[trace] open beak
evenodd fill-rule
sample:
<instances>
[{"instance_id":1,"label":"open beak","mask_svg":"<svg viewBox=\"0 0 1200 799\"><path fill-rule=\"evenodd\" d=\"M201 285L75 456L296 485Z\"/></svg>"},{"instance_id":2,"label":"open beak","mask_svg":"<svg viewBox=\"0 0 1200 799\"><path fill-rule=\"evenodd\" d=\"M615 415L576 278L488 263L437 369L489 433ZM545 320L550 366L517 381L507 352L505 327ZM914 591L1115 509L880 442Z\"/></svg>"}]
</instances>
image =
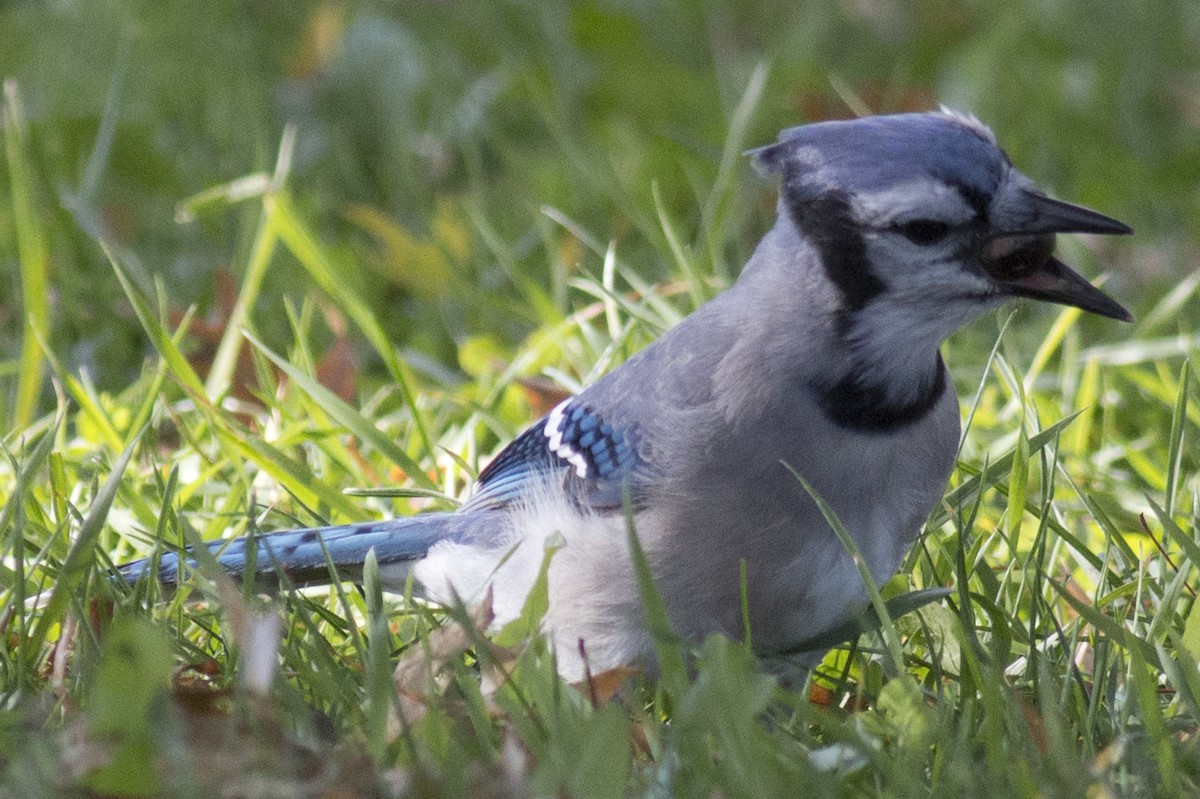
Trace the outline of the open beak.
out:
<instances>
[{"instance_id":1,"label":"open beak","mask_svg":"<svg viewBox=\"0 0 1200 799\"><path fill-rule=\"evenodd\" d=\"M1059 260L1051 256L1039 268L1019 277L998 281L1008 292L1014 295L1071 306L1104 316L1126 322L1132 322L1134 318L1129 311Z\"/></svg>"},{"instance_id":2,"label":"open beak","mask_svg":"<svg viewBox=\"0 0 1200 799\"><path fill-rule=\"evenodd\" d=\"M1053 256L1054 233L1085 233L1126 235L1133 230L1123 223L1092 210L1029 191L1023 193L1028 215L1017 224L1019 229L996 236L983 246L982 265L994 281L1003 289L1013 295L1072 306L1121 321L1132 322L1133 318L1129 311Z\"/></svg>"}]
</instances>

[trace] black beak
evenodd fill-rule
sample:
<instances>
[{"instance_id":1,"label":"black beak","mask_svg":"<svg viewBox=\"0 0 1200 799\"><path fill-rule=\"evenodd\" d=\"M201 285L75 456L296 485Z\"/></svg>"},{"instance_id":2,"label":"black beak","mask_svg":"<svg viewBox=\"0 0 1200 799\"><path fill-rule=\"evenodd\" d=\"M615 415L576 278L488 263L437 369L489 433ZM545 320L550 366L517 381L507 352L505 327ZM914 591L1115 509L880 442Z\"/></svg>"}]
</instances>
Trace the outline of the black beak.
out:
<instances>
[{"instance_id":1,"label":"black beak","mask_svg":"<svg viewBox=\"0 0 1200 799\"><path fill-rule=\"evenodd\" d=\"M1082 206L1054 199L1032 191L1024 191L1021 196L1027 201L1032 212L1031 218L1022 222L1020 233L1026 234L1047 233L1088 233L1108 235L1128 235L1134 233L1131 227L1117 220Z\"/></svg>"},{"instance_id":2,"label":"black beak","mask_svg":"<svg viewBox=\"0 0 1200 799\"><path fill-rule=\"evenodd\" d=\"M1050 256L1040 267L1022 276L998 281L1010 294L1077 307L1083 310L1126 322L1131 322L1135 319L1129 311L1056 258Z\"/></svg>"},{"instance_id":3,"label":"black beak","mask_svg":"<svg viewBox=\"0 0 1200 799\"><path fill-rule=\"evenodd\" d=\"M1017 224L1018 230L1002 233L984 244L981 256L984 268L995 282L1009 294L1071 306L1129 323L1134 320L1130 312L1053 256L1054 233L1085 233L1123 235L1132 233L1132 229L1123 223L1086 208L1050 198L1027 190L1022 197L1028 204L1025 209L1028 215Z\"/></svg>"}]
</instances>

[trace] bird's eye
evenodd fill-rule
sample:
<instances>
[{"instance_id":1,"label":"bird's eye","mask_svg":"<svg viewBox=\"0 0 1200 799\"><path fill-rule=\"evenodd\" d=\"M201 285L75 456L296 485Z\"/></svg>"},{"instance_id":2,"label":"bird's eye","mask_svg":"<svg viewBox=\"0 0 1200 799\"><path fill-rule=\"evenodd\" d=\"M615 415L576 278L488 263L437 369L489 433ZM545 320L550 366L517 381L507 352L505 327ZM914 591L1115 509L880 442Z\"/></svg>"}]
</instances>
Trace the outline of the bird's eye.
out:
<instances>
[{"instance_id":1,"label":"bird's eye","mask_svg":"<svg viewBox=\"0 0 1200 799\"><path fill-rule=\"evenodd\" d=\"M915 244L925 246L934 244L947 236L952 227L946 222L932 219L918 219L897 225L896 229L904 236Z\"/></svg>"}]
</instances>

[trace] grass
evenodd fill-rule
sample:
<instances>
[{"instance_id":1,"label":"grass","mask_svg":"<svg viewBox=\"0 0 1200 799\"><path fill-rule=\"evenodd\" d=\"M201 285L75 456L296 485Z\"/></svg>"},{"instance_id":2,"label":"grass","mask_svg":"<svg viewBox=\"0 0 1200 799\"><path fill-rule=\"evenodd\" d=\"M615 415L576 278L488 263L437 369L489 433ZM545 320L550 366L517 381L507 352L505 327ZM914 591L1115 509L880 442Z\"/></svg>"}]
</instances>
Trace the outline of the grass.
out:
<instances>
[{"instance_id":1,"label":"grass","mask_svg":"<svg viewBox=\"0 0 1200 799\"><path fill-rule=\"evenodd\" d=\"M715 637L698 645L693 672L677 654L660 680L607 673L581 689L561 684L541 641L520 637L499 653L472 627L440 626L443 613L368 590L289 593L268 605L227 585L200 602L123 590L106 581L106 566L164 545L266 528L411 512L433 500L401 491L360 502L340 492L346 487L408 485L458 495L497 442L510 436L519 368L454 387L387 385L355 407L314 379L312 299L288 310L295 337L285 356L252 337L243 351L259 380L252 402L221 402L179 348L180 333L135 286L115 254L111 264L156 351L139 379L118 396L101 396L58 366L60 407L8 442L5 481L5 764L11 789L24 795L71 790L134 795L163 778L171 793L248 790L254 778L291 780L314 795L354 773L355 792L385 794L399 785L451 793L764 795L805 784L813 793L996 794L1180 795L1196 787L1200 628L1190 617L1198 555L1186 431L1197 422L1188 369L1160 360L1126 362L1140 347L1081 350L1077 313L1062 311L1043 349L1078 348L1073 360L1038 355L1027 368L998 346L974 397L961 463L943 506L885 595L949 585L951 597L900 617L829 656L806 692L782 687L739 645ZM632 294L616 281L626 270L610 247L590 260L600 278L578 278L578 293L596 298L518 350L514 363L537 363L553 345L559 363L614 362L670 322L691 292ZM279 240L317 275L332 257L302 219L287 215L286 184L262 195L263 227L292 226ZM244 676L262 646L279 658L252 689ZM356 296L329 282L329 298L355 319ZM1159 487L1144 495L1129 489L1136 482ZM410 676L391 679L396 657ZM254 633L280 613L284 625ZM1131 392L1147 399L1125 410ZM480 675L502 684L481 690ZM1142 420L1126 430L1124 413Z\"/></svg>"},{"instance_id":2,"label":"grass","mask_svg":"<svg viewBox=\"0 0 1200 799\"><path fill-rule=\"evenodd\" d=\"M92 20L99 40L123 41L112 74L77 73L96 101L94 130L83 136L55 109L66 89L46 89L16 60L4 104L6 204L0 222L23 292L5 298L4 451L0 472L0 796L270 795L873 796L1189 796L1200 787L1197 478L1194 278L1184 268L1195 243L1179 221L1195 218L1193 148L1161 94L1134 90L1180 66L1189 38L1163 4L1093 63L1070 2L1025 52L1017 12L984 12L956 23L962 40L880 44L893 60L882 100L853 59L878 44L868 30L813 10L801 26L749 32L762 47L737 50L734 38L713 43L711 69L655 21L586 4L573 5L567 25L539 5L486 6L489 23L532 54L487 71L463 53L503 51L454 10L403 17L361 5L343 13L313 2L254 47L239 12L217 3L196 34L241 68L239 76L165 70L202 99L213 80L223 101L175 111L203 131L202 111L224 120L206 134L219 159L193 140L168 167L149 155L139 127L171 118L161 100L122 106L130 91L154 94L154 47L188 53L188 38L151 13L134 34ZM770 189L753 180L739 154L836 92L796 89L813 70L877 110L930 98L972 99L1026 172L1067 196L1134 220L1139 236L1097 252L1063 240L1064 259L1091 275L1107 268L1140 320L1130 328L1060 310L1023 308L962 330L945 347L967 423L952 484L897 576L878 588L886 622L843 640L805 686L782 683L737 642L659 639L661 676L609 671L578 687L562 683L543 641L527 632L540 609L535 595L520 625L487 637L485 609L441 609L380 592L368 566L363 585L256 596L251 586L196 580L171 597L146 584L128 590L106 578L111 564L199 541L263 530L453 507L486 460L557 396L613 368L730 281L770 215ZM293 38L320 37L326 26L350 56L315 51L314 94L350 123L338 128L315 101L293 130L263 119L275 76L246 52L291 52ZM413 60L385 101L351 79L404 41ZM446 177L407 145L347 141L344 130L448 146ZM194 289L186 265L229 263L228 289ZM1032 84L998 85L978 64L1005 63L1018 52ZM716 4L678 24L692 43L724 17ZM314 168L311 133L324 135L337 170ZM823 35L845 42L848 56L818 55ZM13 29L36 29L34 10L6 16ZM1141 273L1164 260L1174 271L1154 281ZM48 25L45 53L66 47ZM656 626L653 582L642 580Z\"/></svg>"}]
</instances>

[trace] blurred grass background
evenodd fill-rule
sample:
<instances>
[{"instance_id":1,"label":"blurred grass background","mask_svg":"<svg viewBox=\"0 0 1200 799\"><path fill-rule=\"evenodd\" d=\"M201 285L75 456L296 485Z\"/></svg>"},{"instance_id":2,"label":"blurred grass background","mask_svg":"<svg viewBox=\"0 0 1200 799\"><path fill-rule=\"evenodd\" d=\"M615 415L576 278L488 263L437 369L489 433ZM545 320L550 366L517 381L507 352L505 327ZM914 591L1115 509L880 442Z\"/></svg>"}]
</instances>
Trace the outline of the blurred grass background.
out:
<instances>
[{"instance_id":1,"label":"blurred grass background","mask_svg":"<svg viewBox=\"0 0 1200 799\"><path fill-rule=\"evenodd\" d=\"M237 274L247 260L258 209L217 207L179 224L178 203L202 190L272 166L285 123L295 124L297 137L290 184L300 210L344 261L343 277L358 287L392 340L451 369L471 368L460 350L468 340L506 348L539 324L524 295L529 285L545 287L546 300L566 310L565 274L576 268L577 252L550 253L541 206L552 206L617 247L648 281L667 277L651 184L688 238L703 244L702 224L728 225L733 232L723 250L699 251L710 274L730 279L771 217L771 186L755 178L742 160L734 165L735 194L706 221L700 194L717 178L728 121L758 65L770 68L745 144L769 143L780 128L830 116L929 108L939 103L975 113L992 126L1016 163L1059 196L1103 209L1138 229L1136 249L1114 274L1114 290L1131 302L1193 269L1200 185L1200 12L1192 1L1098 7L1088 2L669 2L212 2L189 4L103 0L64 2L14 1L0 7L0 74L17 82L25 110L36 207L45 229L51 290L47 342L69 370L86 369L100 389L114 390L132 381L146 352L143 337L94 238L102 234L120 249L142 287L158 275L177 310L196 304L201 318L221 322L220 271ZM283 294L304 292L304 272L283 258L267 273L259 308L281 307ZM12 365L23 337L19 291L0 295L0 358ZM12 206L0 203L0 269L11 287L18 276ZM259 313L255 322L270 343L287 335L285 314Z\"/></svg>"},{"instance_id":2,"label":"blurred grass background","mask_svg":"<svg viewBox=\"0 0 1200 799\"><path fill-rule=\"evenodd\" d=\"M1199 347L1200 4L1053 2L500 2L10 2L0 7L4 156L0 161L0 497L0 796L57 795L252 795L244 781L267 774L298 796L340 785L347 795L785 796L803 785L814 795L1181 796L1200 783L1200 616L1197 612L1197 388L1184 359ZM1044 307L982 321L955 335L946 351L971 427L945 504L885 595L950 584L956 595L896 621L905 679L871 635L829 657L809 697L777 687L739 646L714 639L699 647L698 670L651 681L612 675L581 692L561 685L544 650L526 642L502 691L480 691L478 671L496 677L488 646L474 639L446 645L429 609L352 590L284 597L283 641L256 645L280 666L267 691L245 687L258 605L225 592L196 607L145 586L122 593L103 577L107 564L181 541L419 510L440 492L459 497L477 467L556 396L615 364L731 280L773 216L774 189L739 154L785 127L824 118L935 107L939 102L980 116L1020 168L1053 193L1131 223L1132 239L1063 238L1064 256L1140 316L1133 328ZM390 674L431 654L439 682ZM399 494L350 497L347 487L400 490ZM413 726L394 729L397 707Z\"/></svg>"}]
</instances>

